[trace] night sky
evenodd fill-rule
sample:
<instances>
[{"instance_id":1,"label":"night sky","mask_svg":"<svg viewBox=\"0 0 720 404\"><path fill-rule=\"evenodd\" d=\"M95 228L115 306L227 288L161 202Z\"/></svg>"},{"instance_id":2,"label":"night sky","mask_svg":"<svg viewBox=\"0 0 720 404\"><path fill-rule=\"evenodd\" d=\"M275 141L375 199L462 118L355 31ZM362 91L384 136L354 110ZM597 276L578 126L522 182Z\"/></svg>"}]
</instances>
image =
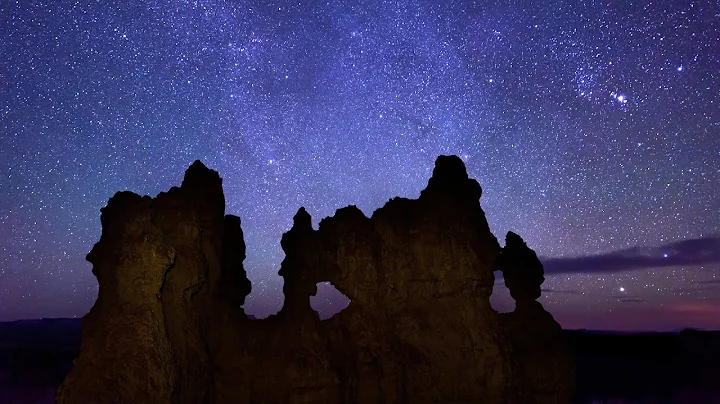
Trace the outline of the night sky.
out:
<instances>
[{"instance_id":1,"label":"night sky","mask_svg":"<svg viewBox=\"0 0 720 404\"><path fill-rule=\"evenodd\" d=\"M458 154L484 189L481 204L500 243L509 229L521 235L547 265L542 303L565 328L669 330L691 327L720 329L720 4L716 1L552 1L483 2L449 1L286 2L201 0L107 1L0 1L0 319L83 316L97 297L97 282L84 258L100 235L100 209L117 190L153 195L180 184L185 169L198 158L223 176L228 212L241 217L248 251L245 267L254 286L245 311L263 318L282 307L282 280L277 274L283 254L278 241L302 205L318 221L353 203L369 215L393 196L419 197L439 154ZM325 286L312 303L326 315L342 306L342 300ZM492 301L495 308L512 309L508 291L498 284Z\"/></svg>"}]
</instances>

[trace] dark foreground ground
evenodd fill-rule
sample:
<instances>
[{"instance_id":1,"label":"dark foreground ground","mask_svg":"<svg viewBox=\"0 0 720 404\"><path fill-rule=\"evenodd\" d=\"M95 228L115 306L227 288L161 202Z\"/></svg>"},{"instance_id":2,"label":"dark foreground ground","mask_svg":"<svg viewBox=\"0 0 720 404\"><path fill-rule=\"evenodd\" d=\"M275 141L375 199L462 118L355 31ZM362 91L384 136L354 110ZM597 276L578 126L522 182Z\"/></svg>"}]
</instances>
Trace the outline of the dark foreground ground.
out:
<instances>
[{"instance_id":1,"label":"dark foreground ground","mask_svg":"<svg viewBox=\"0 0 720 404\"><path fill-rule=\"evenodd\" d=\"M703 332L687 330L679 333L659 333L629 334L582 331L567 331L567 336L576 353L578 383L575 403L720 403L720 332ZM19 403L53 403L54 391L70 368L78 349L80 338L80 319L48 319L5 323L0 323L0 404Z\"/></svg>"},{"instance_id":2,"label":"dark foreground ground","mask_svg":"<svg viewBox=\"0 0 720 404\"><path fill-rule=\"evenodd\" d=\"M644 333L632 334L580 331L565 331L575 351L577 370L576 403L657 403L720 404L720 331L702 331L687 330L677 333Z\"/></svg>"}]
</instances>

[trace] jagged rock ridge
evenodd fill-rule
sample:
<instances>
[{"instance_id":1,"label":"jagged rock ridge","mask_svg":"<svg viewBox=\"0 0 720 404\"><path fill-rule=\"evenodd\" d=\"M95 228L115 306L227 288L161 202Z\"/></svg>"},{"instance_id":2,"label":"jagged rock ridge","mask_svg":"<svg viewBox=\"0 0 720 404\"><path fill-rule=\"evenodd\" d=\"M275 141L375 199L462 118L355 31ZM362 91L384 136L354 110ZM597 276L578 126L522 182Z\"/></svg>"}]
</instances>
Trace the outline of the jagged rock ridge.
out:
<instances>
[{"instance_id":1,"label":"jagged rock ridge","mask_svg":"<svg viewBox=\"0 0 720 404\"><path fill-rule=\"evenodd\" d=\"M152 198L125 192L116 194L102 211L103 235L88 256L100 286L98 301L83 321L83 341L76 365L58 390L57 399L60 404L104 402L163 403L552 403L569 402L574 383L572 360L558 325L537 301L543 279L541 263L520 237L510 232L502 249L490 231L479 202L482 187L467 175L464 164L457 156L439 156L427 186L418 199L393 198L369 218L354 206L343 207L313 230L311 216L301 207L295 216L292 228L282 236L281 245L286 255L279 272L284 279L285 304L278 314L267 319L249 321L241 307L251 288L242 265L245 249L239 217L225 215L221 178L196 160L186 173L182 186ZM329 282L352 301L348 308L323 322L309 304L319 282ZM489 304L496 269L501 271L517 305L516 312L499 315Z\"/></svg>"}]
</instances>

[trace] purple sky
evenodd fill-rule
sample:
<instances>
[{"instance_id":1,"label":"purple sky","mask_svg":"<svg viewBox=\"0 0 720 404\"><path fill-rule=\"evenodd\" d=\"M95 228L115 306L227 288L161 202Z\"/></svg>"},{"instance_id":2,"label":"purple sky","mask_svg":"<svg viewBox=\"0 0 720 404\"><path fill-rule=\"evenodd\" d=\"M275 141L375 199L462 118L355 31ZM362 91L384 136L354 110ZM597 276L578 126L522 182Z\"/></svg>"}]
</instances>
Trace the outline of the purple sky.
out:
<instances>
[{"instance_id":1,"label":"purple sky","mask_svg":"<svg viewBox=\"0 0 720 404\"><path fill-rule=\"evenodd\" d=\"M0 315L0 320L84 315L96 299L97 284L84 257L100 236L99 210L119 189L153 195L180 183L184 170L197 158L223 176L228 212L241 217L248 250L246 267L254 286L245 309L261 317L280 308L282 283L276 274L283 256L279 242L300 205L317 221L352 203L369 215L393 196L416 198L425 186L438 154L458 154L485 190L481 201L492 230L501 240L509 229L521 235L546 263L548 273L542 302L566 327L618 329L720 328L720 266L716 241L720 231L720 41L718 2L669 1L653 2L546 1L482 2L436 0L347 2L231 1L222 0L129 2L34 0L0 3ZM499 286L492 303L507 310L508 293ZM316 304L337 307L337 298L323 291Z\"/></svg>"}]
</instances>

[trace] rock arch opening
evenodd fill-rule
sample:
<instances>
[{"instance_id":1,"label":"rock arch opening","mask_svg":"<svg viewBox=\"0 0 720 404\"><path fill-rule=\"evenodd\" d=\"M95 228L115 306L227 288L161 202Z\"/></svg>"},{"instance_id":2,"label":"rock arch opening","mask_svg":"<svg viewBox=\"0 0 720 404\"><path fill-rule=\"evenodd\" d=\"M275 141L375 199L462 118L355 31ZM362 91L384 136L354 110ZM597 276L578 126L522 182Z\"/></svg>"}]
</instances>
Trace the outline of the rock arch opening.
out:
<instances>
[{"instance_id":1,"label":"rock arch opening","mask_svg":"<svg viewBox=\"0 0 720 404\"><path fill-rule=\"evenodd\" d=\"M510 293L509 289L504 284L504 280L500 277L495 281L490 299L490 303L492 308L499 313L507 313L515 311L515 302ZM498 275L496 272L496 278Z\"/></svg>"},{"instance_id":2,"label":"rock arch opening","mask_svg":"<svg viewBox=\"0 0 720 404\"><path fill-rule=\"evenodd\" d=\"M321 282L317 284L317 293L310 297L310 305L319 315L321 320L326 320L345 309L350 305L351 301L348 297L343 294L329 282Z\"/></svg>"}]
</instances>

